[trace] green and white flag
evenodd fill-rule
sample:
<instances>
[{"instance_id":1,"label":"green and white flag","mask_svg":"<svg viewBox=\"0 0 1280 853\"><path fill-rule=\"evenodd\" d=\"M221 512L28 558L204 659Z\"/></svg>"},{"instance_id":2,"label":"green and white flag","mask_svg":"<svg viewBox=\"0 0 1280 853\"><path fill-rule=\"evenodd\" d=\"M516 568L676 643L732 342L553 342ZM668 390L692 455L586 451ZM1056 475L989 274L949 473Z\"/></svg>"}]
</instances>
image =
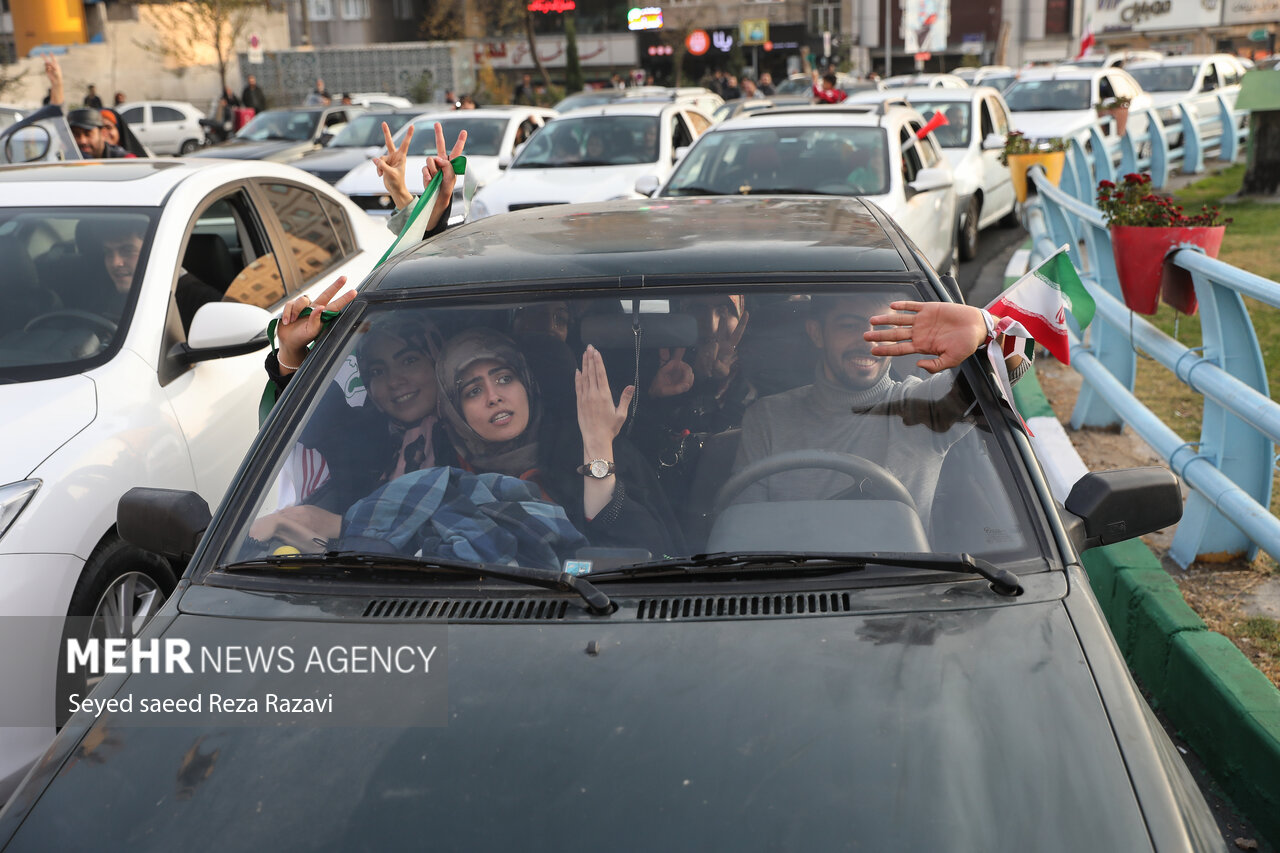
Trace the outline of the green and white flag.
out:
<instances>
[{"instance_id":1,"label":"green and white flag","mask_svg":"<svg viewBox=\"0 0 1280 853\"><path fill-rule=\"evenodd\" d=\"M443 182L443 172L439 171L434 175L415 204L405 225L396 239L374 268L410 250L423 240L427 229L427 220L439 197ZM456 174L460 179L465 174L466 156L457 156L450 161Z\"/></svg>"},{"instance_id":2,"label":"green and white flag","mask_svg":"<svg viewBox=\"0 0 1280 853\"><path fill-rule=\"evenodd\" d=\"M1081 328L1087 327L1094 315L1096 307L1072 263L1064 245L1054 254L1014 283L986 308L993 315L1014 321L1022 326L1030 337L1044 346L1063 364L1069 364L1069 343L1066 321L1066 311L1070 311Z\"/></svg>"}]
</instances>

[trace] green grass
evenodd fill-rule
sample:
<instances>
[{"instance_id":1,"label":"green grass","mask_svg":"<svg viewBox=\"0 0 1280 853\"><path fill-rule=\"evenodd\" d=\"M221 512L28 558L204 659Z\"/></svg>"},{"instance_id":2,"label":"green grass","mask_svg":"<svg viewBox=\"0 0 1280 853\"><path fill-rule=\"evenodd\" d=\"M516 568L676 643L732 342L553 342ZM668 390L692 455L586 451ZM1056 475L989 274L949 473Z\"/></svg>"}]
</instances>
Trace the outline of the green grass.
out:
<instances>
[{"instance_id":1,"label":"green grass","mask_svg":"<svg viewBox=\"0 0 1280 853\"><path fill-rule=\"evenodd\" d=\"M1234 220L1227 227L1220 260L1273 281L1280 281L1280 205L1226 199L1235 195L1241 187L1245 167L1241 164L1211 174L1173 195L1190 211L1204 204L1221 204L1225 214ZM1137 396L1166 424L1183 438L1191 442L1199 439L1204 400L1184 385L1168 370L1156 362L1139 359L1137 370ZM1247 298L1245 302L1260 344L1273 400L1280 387L1280 310ZM1152 323L1188 347L1201 346L1201 333L1199 316L1180 316L1163 303L1155 316L1148 318ZM1273 480L1271 511L1280 515L1280 475Z\"/></svg>"},{"instance_id":2,"label":"green grass","mask_svg":"<svg viewBox=\"0 0 1280 853\"><path fill-rule=\"evenodd\" d=\"M1262 650L1273 656L1280 656L1280 622L1263 616L1254 616L1246 619L1240 627L1240 634L1254 640Z\"/></svg>"}]
</instances>

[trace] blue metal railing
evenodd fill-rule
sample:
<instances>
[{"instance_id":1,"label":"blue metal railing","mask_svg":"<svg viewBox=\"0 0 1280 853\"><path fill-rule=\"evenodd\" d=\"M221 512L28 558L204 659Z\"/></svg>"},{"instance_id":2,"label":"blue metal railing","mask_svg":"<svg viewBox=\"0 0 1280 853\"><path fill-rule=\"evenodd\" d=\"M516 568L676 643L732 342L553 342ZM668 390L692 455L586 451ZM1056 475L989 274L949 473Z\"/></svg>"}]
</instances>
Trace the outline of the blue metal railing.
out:
<instances>
[{"instance_id":1,"label":"blue metal railing","mask_svg":"<svg viewBox=\"0 0 1280 853\"><path fill-rule=\"evenodd\" d=\"M1280 405L1270 398L1264 361L1243 296L1280 308L1280 284L1207 257L1198 249L1184 248L1171 253L1165 260L1190 273L1201 312L1202 346L1188 349L1124 306L1107 226L1092 202L1095 168L1105 178L1113 155L1138 150L1133 140L1110 146L1098 126L1081 134L1092 141L1090 158L1079 144L1073 146L1060 188L1052 185L1038 167L1028 174L1038 193L1024 206L1024 222L1033 239L1032 266L1064 244L1098 306L1087 344L1071 336L1071 364L1085 380L1071 418L1072 428L1129 426L1158 452L1192 490L1169 553L1184 568L1198 557L1255 553L1259 547L1280 560L1280 521L1268 510L1275 466L1274 443L1280 441ZM1205 399L1200 440L1187 443L1133 396L1139 348ZM1239 133L1204 133L1206 121L1193 120L1190 109L1181 108L1184 145L1163 162L1182 161L1202 170L1204 151L1214 149L1233 158L1238 151ZM1220 99L1219 126L1235 117ZM1088 187L1088 202L1079 196ZM1165 128L1156 138L1174 132Z\"/></svg>"}]
</instances>

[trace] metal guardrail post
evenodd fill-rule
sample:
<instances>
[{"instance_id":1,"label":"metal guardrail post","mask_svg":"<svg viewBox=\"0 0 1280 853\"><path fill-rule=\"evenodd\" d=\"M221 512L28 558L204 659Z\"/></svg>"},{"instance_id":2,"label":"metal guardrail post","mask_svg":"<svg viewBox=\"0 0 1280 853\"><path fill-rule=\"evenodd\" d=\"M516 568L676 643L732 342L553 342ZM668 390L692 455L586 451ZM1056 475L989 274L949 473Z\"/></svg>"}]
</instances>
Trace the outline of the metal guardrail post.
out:
<instances>
[{"instance_id":1,"label":"metal guardrail post","mask_svg":"<svg viewBox=\"0 0 1280 853\"><path fill-rule=\"evenodd\" d=\"M1096 122L1088 128L1089 145L1092 150L1093 172L1094 180L1090 189L1102 180L1115 181L1115 168L1113 163L1111 150L1101 131L1100 125ZM1081 200L1085 200L1088 195L1082 197L1076 196Z\"/></svg>"},{"instance_id":2,"label":"metal guardrail post","mask_svg":"<svg viewBox=\"0 0 1280 853\"><path fill-rule=\"evenodd\" d=\"M1152 185L1156 188L1162 188L1166 185L1169 175L1170 150L1162 121L1156 109L1149 109L1145 111L1148 117L1148 137L1150 141L1151 155L1150 173L1152 177Z\"/></svg>"},{"instance_id":3,"label":"metal guardrail post","mask_svg":"<svg viewBox=\"0 0 1280 853\"><path fill-rule=\"evenodd\" d=\"M1183 142L1182 173L1198 174L1205 171L1203 137L1200 130L1197 115L1189 108L1185 102L1181 102L1177 105L1181 116Z\"/></svg>"},{"instance_id":4,"label":"metal guardrail post","mask_svg":"<svg viewBox=\"0 0 1280 853\"><path fill-rule=\"evenodd\" d=\"M1120 143L1121 158L1120 162L1119 173L1123 174L1137 172L1139 168L1137 151L1139 146L1134 129L1138 122L1131 120L1128 124L1124 133L1121 138ZM1150 135L1150 126L1148 126L1148 135Z\"/></svg>"},{"instance_id":5,"label":"metal guardrail post","mask_svg":"<svg viewBox=\"0 0 1280 853\"><path fill-rule=\"evenodd\" d=\"M1267 398L1268 384L1265 365L1251 319L1240 294L1201 270L1191 271L1200 308L1204 360L1215 363L1233 377ZM1274 445L1267 436L1206 395L1198 455L1213 460L1217 469L1264 508L1270 503ZM1248 553L1249 559L1256 555L1257 547L1198 491L1191 491L1169 553L1181 565L1188 565L1200 555ZM1171 261L1179 266L1194 265L1193 255L1204 255L1199 249L1183 249L1173 254ZM1185 372L1178 370L1179 379L1188 384L1193 367ZM1181 476L1177 458L1170 458L1171 468Z\"/></svg>"},{"instance_id":6,"label":"metal guardrail post","mask_svg":"<svg viewBox=\"0 0 1280 853\"><path fill-rule=\"evenodd\" d=\"M1236 125L1235 113L1227 104L1225 96L1220 93L1216 96L1217 110L1222 131L1220 141L1219 159L1229 162L1234 162L1239 152L1239 130Z\"/></svg>"},{"instance_id":7,"label":"metal guardrail post","mask_svg":"<svg viewBox=\"0 0 1280 853\"><path fill-rule=\"evenodd\" d=\"M1094 185L1092 169L1085 148L1083 139L1078 135L1071 139L1066 158L1071 168L1072 182L1066 186L1066 190L1071 196L1077 199L1087 198L1091 194L1091 189Z\"/></svg>"}]
</instances>

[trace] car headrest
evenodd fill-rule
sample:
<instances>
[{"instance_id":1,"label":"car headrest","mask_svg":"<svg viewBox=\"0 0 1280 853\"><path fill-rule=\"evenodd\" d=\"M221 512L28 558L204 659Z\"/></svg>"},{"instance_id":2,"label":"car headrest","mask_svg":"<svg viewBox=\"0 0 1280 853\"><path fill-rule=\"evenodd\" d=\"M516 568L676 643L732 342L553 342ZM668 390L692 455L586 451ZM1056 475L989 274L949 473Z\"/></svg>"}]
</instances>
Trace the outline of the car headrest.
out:
<instances>
[{"instance_id":1,"label":"car headrest","mask_svg":"<svg viewBox=\"0 0 1280 853\"><path fill-rule=\"evenodd\" d=\"M220 235L195 233L191 235L184 257L183 265L186 270L220 292L225 292L228 286L237 274L238 270L225 241Z\"/></svg>"},{"instance_id":2,"label":"car headrest","mask_svg":"<svg viewBox=\"0 0 1280 853\"><path fill-rule=\"evenodd\" d=\"M5 273L0 278L5 290L12 290L38 287L37 267L26 249L15 236L0 236L0 269Z\"/></svg>"}]
</instances>

